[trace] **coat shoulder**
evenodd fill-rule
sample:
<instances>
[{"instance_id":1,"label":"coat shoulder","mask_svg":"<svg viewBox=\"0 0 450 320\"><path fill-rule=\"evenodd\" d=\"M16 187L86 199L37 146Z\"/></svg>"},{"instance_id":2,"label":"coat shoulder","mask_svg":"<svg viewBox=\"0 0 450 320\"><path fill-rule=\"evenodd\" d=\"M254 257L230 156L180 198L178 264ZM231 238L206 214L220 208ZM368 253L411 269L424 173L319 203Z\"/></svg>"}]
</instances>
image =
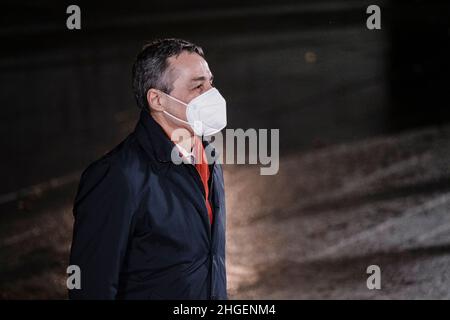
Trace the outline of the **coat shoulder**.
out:
<instances>
[{"instance_id":1,"label":"coat shoulder","mask_svg":"<svg viewBox=\"0 0 450 320\"><path fill-rule=\"evenodd\" d=\"M118 188L127 189L126 191L131 193L131 195L136 196L140 189L143 183L148 177L153 169L152 162L143 151L133 132L129 136L108 152L98 159L92 162L82 173L76 199L76 203L80 201L93 189L107 177L109 182L113 183L113 187Z\"/></svg>"}]
</instances>

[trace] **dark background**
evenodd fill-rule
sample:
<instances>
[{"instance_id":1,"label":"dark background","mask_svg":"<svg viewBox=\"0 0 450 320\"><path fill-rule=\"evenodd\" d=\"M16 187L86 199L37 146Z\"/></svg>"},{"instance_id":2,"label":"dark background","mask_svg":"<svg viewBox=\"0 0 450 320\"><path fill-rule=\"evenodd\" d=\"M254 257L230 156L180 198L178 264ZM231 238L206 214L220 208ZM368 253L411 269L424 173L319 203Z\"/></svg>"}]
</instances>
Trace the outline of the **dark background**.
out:
<instances>
[{"instance_id":1,"label":"dark background","mask_svg":"<svg viewBox=\"0 0 450 320\"><path fill-rule=\"evenodd\" d=\"M188 39L204 47L218 87L228 100L229 128L281 128L281 149L287 152L450 121L448 102L448 8L443 1L408 1L376 2L382 7L382 30L367 30L365 10L371 1L218 1L202 3L176 0L154 3L150 1L102 2L94 1L80 2L83 29L70 31L66 27L66 7L72 3L43 1L2 2L2 44L0 56L1 106L1 144L3 168L1 178L0 193L7 193L83 167L123 137L121 124L135 117L136 109L131 87L131 66L137 53L145 42L156 37L179 37Z\"/></svg>"},{"instance_id":2,"label":"dark background","mask_svg":"<svg viewBox=\"0 0 450 320\"><path fill-rule=\"evenodd\" d=\"M32 287L36 291L16 292L10 279L26 279L35 268L61 268L64 262L50 262L54 254L43 247L30 251L25 261L35 261L31 266L22 263L8 243L21 243L15 236L30 229L22 219L37 219L30 225L39 227L38 211L49 212L60 203L69 208L81 170L114 146L132 130L138 114L131 88L131 67L136 55L147 40L165 37L185 38L203 47L217 86L227 100L228 112L228 128L280 128L281 158L377 137L389 136L445 126L450 120L448 80L449 68L449 7L445 1L342 1L335 0L279 1L226 1L194 2L174 0L170 1L76 1L1 1L0 98L0 147L2 158L0 173L0 228L6 240L0 248L0 289L5 297L61 297L51 292L41 295L39 279ZM66 7L74 3L81 7L82 30L66 29ZM381 6L382 30L368 30L366 9L371 3ZM58 254L63 257L67 252L67 245ZM69 229L61 232L71 235Z\"/></svg>"}]
</instances>

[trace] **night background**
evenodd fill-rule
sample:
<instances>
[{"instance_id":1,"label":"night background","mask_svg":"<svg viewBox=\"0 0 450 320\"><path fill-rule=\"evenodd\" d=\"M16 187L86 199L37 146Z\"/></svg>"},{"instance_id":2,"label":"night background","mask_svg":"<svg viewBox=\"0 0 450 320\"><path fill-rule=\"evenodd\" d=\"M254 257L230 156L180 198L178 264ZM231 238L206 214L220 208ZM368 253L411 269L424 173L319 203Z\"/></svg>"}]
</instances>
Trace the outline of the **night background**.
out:
<instances>
[{"instance_id":1,"label":"night background","mask_svg":"<svg viewBox=\"0 0 450 320\"><path fill-rule=\"evenodd\" d=\"M81 173L90 163L114 147L132 131L139 114L131 88L131 68L137 54L145 43L155 38L184 38L203 47L217 87L227 100L228 128L280 128L280 172L274 176L261 176L257 165L224 165L227 202L227 266L229 299L261 299L338 298L401 299L450 298L450 203L449 4L445 1L341 1L334 0L280 1L236 1L192 2L173 0L164 2L142 1L111 2L107 1L3 1L1 5L0 98L0 148L1 152L0 187L0 299L66 299L65 278L72 232L72 204ZM366 268L372 264L379 265L382 271L382 290L368 290ZM381 7L381 30L368 30L366 8L372 3ZM66 9L71 3L81 7L81 30L68 30Z\"/></svg>"}]
</instances>

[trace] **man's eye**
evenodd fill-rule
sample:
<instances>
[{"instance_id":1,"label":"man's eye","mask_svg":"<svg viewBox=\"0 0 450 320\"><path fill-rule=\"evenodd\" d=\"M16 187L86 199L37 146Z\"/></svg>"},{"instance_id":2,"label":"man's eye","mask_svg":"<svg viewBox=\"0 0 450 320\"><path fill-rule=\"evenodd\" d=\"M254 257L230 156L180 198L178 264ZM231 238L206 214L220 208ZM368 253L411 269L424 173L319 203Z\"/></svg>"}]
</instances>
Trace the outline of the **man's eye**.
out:
<instances>
[{"instance_id":1,"label":"man's eye","mask_svg":"<svg viewBox=\"0 0 450 320\"><path fill-rule=\"evenodd\" d=\"M199 85L194 88L199 89L204 85L201 84Z\"/></svg>"}]
</instances>

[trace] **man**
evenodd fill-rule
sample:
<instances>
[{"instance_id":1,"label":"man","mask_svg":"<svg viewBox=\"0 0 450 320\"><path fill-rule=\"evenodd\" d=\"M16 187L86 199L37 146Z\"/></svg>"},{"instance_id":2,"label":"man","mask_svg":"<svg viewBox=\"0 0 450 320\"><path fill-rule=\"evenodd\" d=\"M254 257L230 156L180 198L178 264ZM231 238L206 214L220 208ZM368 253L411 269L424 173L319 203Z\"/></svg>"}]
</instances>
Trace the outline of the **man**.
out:
<instances>
[{"instance_id":1,"label":"man","mask_svg":"<svg viewBox=\"0 0 450 320\"><path fill-rule=\"evenodd\" d=\"M223 176L221 166L214 162L208 165L209 153L205 151L210 145L202 144L202 138L220 131L226 124L225 100L213 86L213 78L201 48L187 41L176 39L155 40L146 46L138 56L133 67L133 87L137 102L141 109L140 119L134 131L114 149L88 167L82 175L73 210L75 219L70 264L79 266L81 273L81 289L69 289L69 298L74 299L227 299L225 259L225 224L226 220ZM181 156L181 164L174 161L174 155Z\"/></svg>"}]
</instances>

